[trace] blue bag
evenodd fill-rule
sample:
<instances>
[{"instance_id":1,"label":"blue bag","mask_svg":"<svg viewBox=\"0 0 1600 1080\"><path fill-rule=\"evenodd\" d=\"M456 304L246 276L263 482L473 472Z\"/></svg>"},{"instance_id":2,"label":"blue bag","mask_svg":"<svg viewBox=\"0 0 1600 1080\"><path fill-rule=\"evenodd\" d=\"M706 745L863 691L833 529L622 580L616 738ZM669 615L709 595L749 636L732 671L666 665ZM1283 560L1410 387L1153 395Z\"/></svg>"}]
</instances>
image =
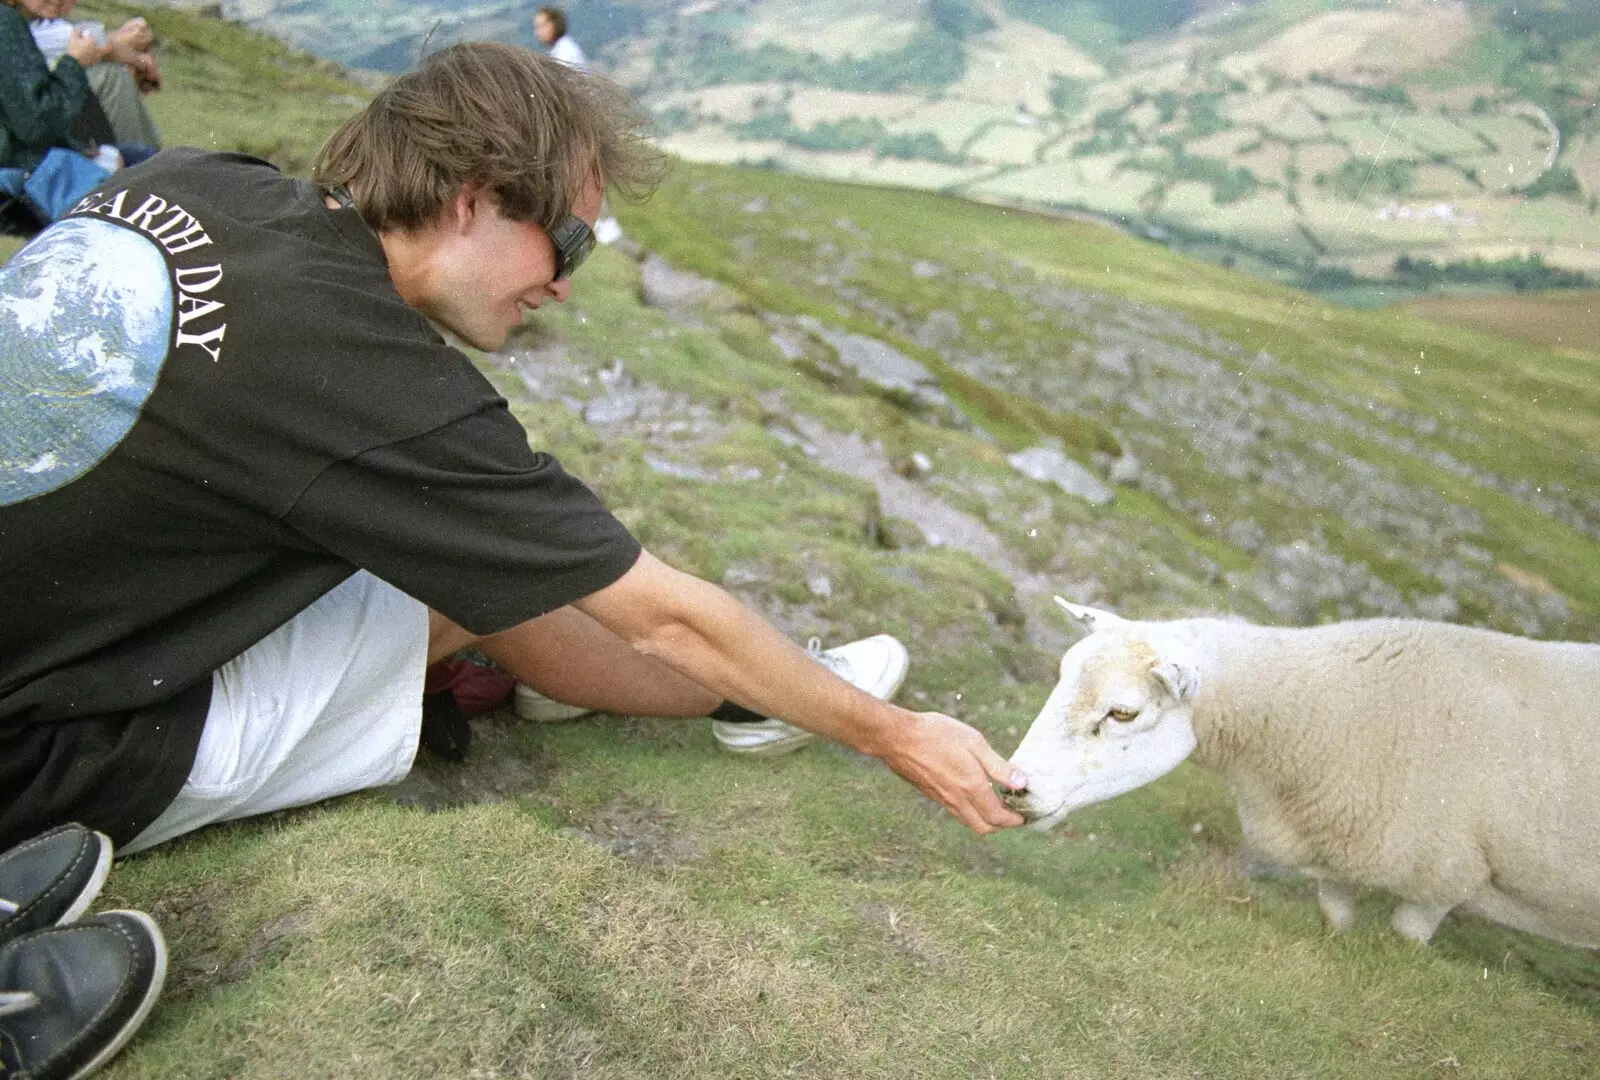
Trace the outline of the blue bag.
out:
<instances>
[{"instance_id":1,"label":"blue bag","mask_svg":"<svg viewBox=\"0 0 1600 1080\"><path fill-rule=\"evenodd\" d=\"M54 221L72 209L80 199L106 180L110 174L81 153L65 148L50 148L38 166L26 173L17 169L0 169L0 193L7 194L18 200L44 224Z\"/></svg>"}]
</instances>

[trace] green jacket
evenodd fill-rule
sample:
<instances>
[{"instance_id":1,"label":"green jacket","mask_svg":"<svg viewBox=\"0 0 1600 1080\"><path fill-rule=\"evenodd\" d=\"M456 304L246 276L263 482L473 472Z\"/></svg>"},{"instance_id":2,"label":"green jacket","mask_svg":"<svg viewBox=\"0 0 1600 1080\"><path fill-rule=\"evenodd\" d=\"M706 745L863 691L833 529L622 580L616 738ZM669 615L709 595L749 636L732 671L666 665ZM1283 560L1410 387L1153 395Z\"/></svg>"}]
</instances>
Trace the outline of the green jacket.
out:
<instances>
[{"instance_id":1,"label":"green jacket","mask_svg":"<svg viewBox=\"0 0 1600 1080\"><path fill-rule=\"evenodd\" d=\"M53 73L33 39L24 15L14 8L0 4L0 167L33 169L51 146L72 146L72 128L91 92L83 68L70 56L61 57Z\"/></svg>"}]
</instances>

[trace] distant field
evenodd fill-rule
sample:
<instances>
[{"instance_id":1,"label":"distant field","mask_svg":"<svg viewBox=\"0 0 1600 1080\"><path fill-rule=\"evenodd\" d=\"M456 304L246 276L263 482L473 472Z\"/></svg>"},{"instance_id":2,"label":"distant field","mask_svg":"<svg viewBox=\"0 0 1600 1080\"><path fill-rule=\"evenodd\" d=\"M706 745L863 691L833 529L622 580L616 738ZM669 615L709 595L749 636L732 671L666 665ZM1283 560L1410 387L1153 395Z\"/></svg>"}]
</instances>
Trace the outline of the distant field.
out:
<instances>
[{"instance_id":1,"label":"distant field","mask_svg":"<svg viewBox=\"0 0 1600 1080\"><path fill-rule=\"evenodd\" d=\"M746 47L754 48L769 42L801 52L814 52L830 59L867 55L879 51L891 51L904 46L915 33L922 10L917 0L878 0L867 5L853 0L809 0L803 7L769 0L752 5L753 16L739 37Z\"/></svg>"},{"instance_id":2,"label":"distant field","mask_svg":"<svg viewBox=\"0 0 1600 1080\"><path fill-rule=\"evenodd\" d=\"M1515 296L1432 297L1406 302L1401 308L1421 318L1480 331L1557 350L1583 352L1600 358L1600 291Z\"/></svg>"}]
</instances>

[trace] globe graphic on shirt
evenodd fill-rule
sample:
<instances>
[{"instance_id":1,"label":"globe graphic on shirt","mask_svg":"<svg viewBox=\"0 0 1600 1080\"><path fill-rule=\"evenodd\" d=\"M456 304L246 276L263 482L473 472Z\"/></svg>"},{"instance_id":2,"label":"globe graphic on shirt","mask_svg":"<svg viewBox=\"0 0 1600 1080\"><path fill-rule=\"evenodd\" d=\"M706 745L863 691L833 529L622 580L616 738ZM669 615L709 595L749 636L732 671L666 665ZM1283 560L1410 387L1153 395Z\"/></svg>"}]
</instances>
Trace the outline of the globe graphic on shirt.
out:
<instances>
[{"instance_id":1,"label":"globe graphic on shirt","mask_svg":"<svg viewBox=\"0 0 1600 1080\"><path fill-rule=\"evenodd\" d=\"M47 230L0 268L0 506L12 505L56 490L86 474L128 435L154 387L167 353L173 317L173 291L164 258L152 240L104 221L81 218L62 221Z\"/></svg>"}]
</instances>

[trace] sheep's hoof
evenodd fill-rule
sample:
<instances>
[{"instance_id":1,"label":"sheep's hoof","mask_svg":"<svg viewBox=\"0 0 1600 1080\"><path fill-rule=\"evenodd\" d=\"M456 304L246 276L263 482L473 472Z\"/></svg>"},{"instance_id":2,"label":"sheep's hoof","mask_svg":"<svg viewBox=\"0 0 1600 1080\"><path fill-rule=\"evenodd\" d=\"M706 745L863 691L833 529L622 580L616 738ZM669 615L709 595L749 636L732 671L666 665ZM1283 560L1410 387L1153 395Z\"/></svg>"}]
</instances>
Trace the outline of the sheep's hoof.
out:
<instances>
[{"instance_id":1,"label":"sheep's hoof","mask_svg":"<svg viewBox=\"0 0 1600 1080\"><path fill-rule=\"evenodd\" d=\"M1439 925L1454 905L1429 905L1405 902L1396 909L1391 920L1392 927L1399 935L1422 945L1427 945Z\"/></svg>"},{"instance_id":2,"label":"sheep's hoof","mask_svg":"<svg viewBox=\"0 0 1600 1080\"><path fill-rule=\"evenodd\" d=\"M1330 930L1337 933L1347 931L1354 925L1356 892L1354 888L1343 883L1323 878L1318 880L1318 905Z\"/></svg>"}]
</instances>

